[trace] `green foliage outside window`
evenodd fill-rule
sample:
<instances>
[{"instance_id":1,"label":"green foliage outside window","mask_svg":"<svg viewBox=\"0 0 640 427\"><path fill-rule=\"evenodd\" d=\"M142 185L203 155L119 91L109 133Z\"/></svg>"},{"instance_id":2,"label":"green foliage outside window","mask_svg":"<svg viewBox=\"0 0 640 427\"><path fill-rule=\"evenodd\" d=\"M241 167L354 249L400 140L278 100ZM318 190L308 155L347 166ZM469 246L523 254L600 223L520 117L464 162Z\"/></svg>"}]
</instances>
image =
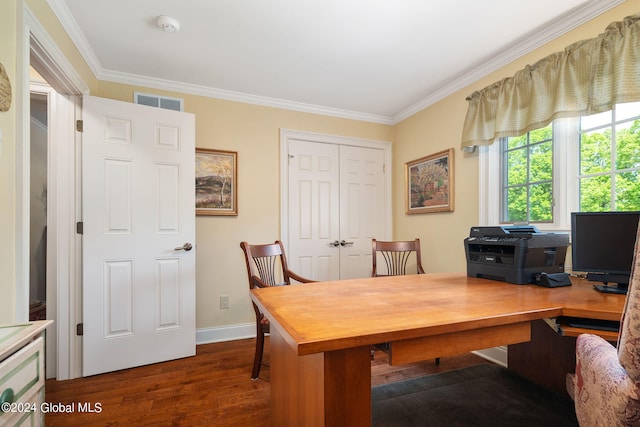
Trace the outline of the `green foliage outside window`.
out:
<instances>
[{"instance_id":1,"label":"green foliage outside window","mask_svg":"<svg viewBox=\"0 0 640 427\"><path fill-rule=\"evenodd\" d=\"M504 154L507 166L506 171L504 192L505 191L506 208L504 222L537 222L552 221L553 215L553 147L552 143L553 133L552 125L533 131L519 137L507 139Z\"/></svg>"},{"instance_id":2,"label":"green foliage outside window","mask_svg":"<svg viewBox=\"0 0 640 427\"><path fill-rule=\"evenodd\" d=\"M640 119L636 119L627 127L618 127L615 136L615 145L612 136L612 127L607 127L598 131L582 134L580 149L580 211L607 211L612 210L621 211L640 210L640 183L639 179L640 165Z\"/></svg>"},{"instance_id":3,"label":"green foliage outside window","mask_svg":"<svg viewBox=\"0 0 640 427\"><path fill-rule=\"evenodd\" d=\"M579 153L579 170L576 171L579 184L579 211L623 211L640 210L640 118L611 126L611 113L609 119L596 124L595 130L587 131L575 136L580 138ZM553 126L550 125L521 136L504 140L502 145L503 161L503 207L502 222L553 222Z\"/></svg>"}]
</instances>

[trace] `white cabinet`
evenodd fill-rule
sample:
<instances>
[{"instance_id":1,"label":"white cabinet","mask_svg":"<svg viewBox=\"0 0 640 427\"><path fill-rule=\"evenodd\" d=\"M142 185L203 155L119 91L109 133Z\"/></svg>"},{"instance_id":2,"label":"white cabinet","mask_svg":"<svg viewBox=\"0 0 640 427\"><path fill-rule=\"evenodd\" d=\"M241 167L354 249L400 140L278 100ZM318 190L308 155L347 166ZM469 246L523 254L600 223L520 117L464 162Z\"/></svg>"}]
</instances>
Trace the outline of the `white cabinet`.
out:
<instances>
[{"instance_id":1,"label":"white cabinet","mask_svg":"<svg viewBox=\"0 0 640 427\"><path fill-rule=\"evenodd\" d=\"M38 321L18 325L0 326L0 426L39 426L44 425L44 414L41 410L41 406L44 401L45 369L45 329L52 321Z\"/></svg>"}]
</instances>

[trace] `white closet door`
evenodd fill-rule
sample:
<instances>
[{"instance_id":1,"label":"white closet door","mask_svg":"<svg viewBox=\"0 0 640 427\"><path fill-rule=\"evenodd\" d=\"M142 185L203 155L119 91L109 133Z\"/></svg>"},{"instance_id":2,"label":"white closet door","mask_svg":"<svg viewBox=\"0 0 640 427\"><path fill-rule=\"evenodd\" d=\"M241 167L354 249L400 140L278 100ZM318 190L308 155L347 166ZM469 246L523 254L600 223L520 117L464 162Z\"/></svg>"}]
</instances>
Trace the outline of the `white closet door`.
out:
<instances>
[{"instance_id":1,"label":"white closet door","mask_svg":"<svg viewBox=\"0 0 640 427\"><path fill-rule=\"evenodd\" d=\"M334 280L369 276L371 272L371 238L385 238L385 199L384 152L380 149L290 139L288 146L289 161L288 178L288 229L289 245L287 254L291 268L304 276L317 280Z\"/></svg>"}]
</instances>

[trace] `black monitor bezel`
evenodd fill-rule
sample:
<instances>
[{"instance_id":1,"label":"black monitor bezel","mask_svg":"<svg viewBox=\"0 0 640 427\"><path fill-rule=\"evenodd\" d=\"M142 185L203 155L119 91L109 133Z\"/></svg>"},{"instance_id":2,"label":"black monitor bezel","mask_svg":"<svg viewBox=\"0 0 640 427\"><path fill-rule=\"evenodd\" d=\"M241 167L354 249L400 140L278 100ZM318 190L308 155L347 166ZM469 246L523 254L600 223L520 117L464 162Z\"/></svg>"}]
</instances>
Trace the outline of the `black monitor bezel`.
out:
<instances>
[{"instance_id":1,"label":"black monitor bezel","mask_svg":"<svg viewBox=\"0 0 640 427\"><path fill-rule=\"evenodd\" d=\"M578 251L576 251L576 224L578 216L607 216L611 217L624 215L629 216L629 215L636 216L640 222L640 211L609 211L605 212L571 212L571 242L572 264L572 269L574 272L595 273L602 273L605 275L630 276L632 266L631 263L628 270L609 269L587 265L581 265ZM635 239L636 233L634 233L632 238Z\"/></svg>"}]
</instances>

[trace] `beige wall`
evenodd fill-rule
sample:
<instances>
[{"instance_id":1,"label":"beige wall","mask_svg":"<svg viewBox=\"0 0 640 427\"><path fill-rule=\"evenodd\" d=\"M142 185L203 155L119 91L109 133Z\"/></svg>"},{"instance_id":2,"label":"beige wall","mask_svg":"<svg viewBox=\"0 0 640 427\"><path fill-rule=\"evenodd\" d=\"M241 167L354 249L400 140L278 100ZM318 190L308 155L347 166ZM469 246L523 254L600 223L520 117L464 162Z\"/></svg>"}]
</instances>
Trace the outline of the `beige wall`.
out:
<instances>
[{"instance_id":1,"label":"beige wall","mask_svg":"<svg viewBox=\"0 0 640 427\"><path fill-rule=\"evenodd\" d=\"M478 208L477 184L478 168L477 156L464 153L459 149L461 131L466 111L466 105L463 94L458 93L432 106L395 126L394 133L394 196L394 239L407 239L420 238L422 247L423 267L428 272L464 271L466 267L464 253L463 240L468 235L470 226L476 225ZM405 215L405 178L404 163L444 150L454 147L454 212L447 212ZM458 102L461 97L463 102Z\"/></svg>"},{"instance_id":2,"label":"beige wall","mask_svg":"<svg viewBox=\"0 0 640 427\"><path fill-rule=\"evenodd\" d=\"M0 243L0 275L2 279L0 283L0 324L11 322L14 318L15 292L15 153L16 118L15 98L8 112L0 112ZM2 0L0 4L0 62L5 69L10 79L13 91L15 91L16 73L16 0Z\"/></svg>"},{"instance_id":3,"label":"beige wall","mask_svg":"<svg viewBox=\"0 0 640 427\"><path fill-rule=\"evenodd\" d=\"M207 328L253 322L253 316L248 295L245 268L238 242L245 239L254 242L270 241L279 237L279 130L283 128L393 142L393 232L396 239L421 237L424 247L424 265L428 271L460 271L465 269L463 241L472 225L477 223L478 204L477 189L478 165L477 154L464 154L459 149L461 130L467 106L465 97L473 91L512 74L519 69L577 40L593 37L602 32L608 23L638 12L633 1L629 1L560 38L394 126L388 126L283 110L195 96L96 81L46 4L46 0L26 0L28 5L91 89L91 95L130 101L135 90L185 98L185 110L196 114L196 146L237 151L239 163L239 215L235 217L198 217L196 222L197 240L197 328ZM3 274L3 281L0 285L0 323L11 321L14 316L15 292L15 193L15 114L13 109L8 113L0 113L0 128L3 138L0 160L0 237L0 270ZM455 212L414 215L404 215L404 163L450 147L455 148ZM21 0L3 0L0 4L0 60L9 70L10 76L15 76L16 38L16 4L22 4ZM222 293L231 296L231 310L219 310L218 298Z\"/></svg>"},{"instance_id":4,"label":"beige wall","mask_svg":"<svg viewBox=\"0 0 640 427\"><path fill-rule=\"evenodd\" d=\"M401 239L420 237L423 248L423 266L429 272L466 271L463 239L468 236L470 227L478 224L478 153L468 154L459 150L463 124L467 109L466 96L494 82L510 76L527 64L531 64L554 52L560 51L573 42L594 37L603 32L610 22L621 20L627 16L640 12L640 1L628 1L572 31L552 41L529 54L472 84L398 124L394 128L393 146L394 168L394 238ZM435 213L416 215L404 215L404 181L404 163L451 147L455 148L455 211L451 213Z\"/></svg>"}]
</instances>

